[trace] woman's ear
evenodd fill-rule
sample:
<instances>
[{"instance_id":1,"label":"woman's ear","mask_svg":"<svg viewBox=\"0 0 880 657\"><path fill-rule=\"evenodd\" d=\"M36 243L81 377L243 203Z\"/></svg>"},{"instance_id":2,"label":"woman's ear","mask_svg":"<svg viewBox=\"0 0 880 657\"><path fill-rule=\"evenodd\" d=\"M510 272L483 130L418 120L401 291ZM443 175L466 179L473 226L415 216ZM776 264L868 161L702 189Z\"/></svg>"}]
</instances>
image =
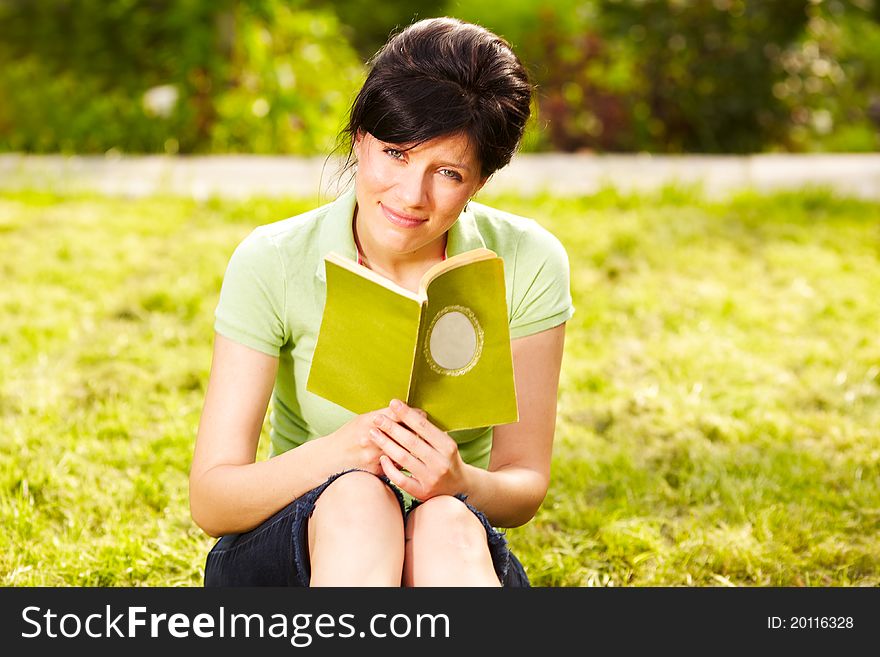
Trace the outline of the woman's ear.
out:
<instances>
[{"instance_id":1,"label":"woman's ear","mask_svg":"<svg viewBox=\"0 0 880 657\"><path fill-rule=\"evenodd\" d=\"M360 150L364 143L364 138L365 134L363 130L359 130L355 132L352 149L357 159L360 159Z\"/></svg>"},{"instance_id":2,"label":"woman's ear","mask_svg":"<svg viewBox=\"0 0 880 657\"><path fill-rule=\"evenodd\" d=\"M482 188L485 185L489 178L489 176L488 176L481 178L478 184L474 190L471 195L471 197L475 196Z\"/></svg>"}]
</instances>

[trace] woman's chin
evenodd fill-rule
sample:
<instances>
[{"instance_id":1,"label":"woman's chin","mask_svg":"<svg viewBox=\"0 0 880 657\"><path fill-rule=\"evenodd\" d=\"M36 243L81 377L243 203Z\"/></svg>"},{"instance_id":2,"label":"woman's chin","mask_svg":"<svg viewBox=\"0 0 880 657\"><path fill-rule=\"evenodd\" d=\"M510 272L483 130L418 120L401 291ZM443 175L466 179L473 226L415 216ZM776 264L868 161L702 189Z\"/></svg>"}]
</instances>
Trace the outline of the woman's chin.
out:
<instances>
[{"instance_id":1,"label":"woman's chin","mask_svg":"<svg viewBox=\"0 0 880 657\"><path fill-rule=\"evenodd\" d=\"M380 242L383 248L388 252L400 256L409 254L414 252L430 240L425 240L425 234L417 229L400 228L389 224L380 236Z\"/></svg>"}]
</instances>

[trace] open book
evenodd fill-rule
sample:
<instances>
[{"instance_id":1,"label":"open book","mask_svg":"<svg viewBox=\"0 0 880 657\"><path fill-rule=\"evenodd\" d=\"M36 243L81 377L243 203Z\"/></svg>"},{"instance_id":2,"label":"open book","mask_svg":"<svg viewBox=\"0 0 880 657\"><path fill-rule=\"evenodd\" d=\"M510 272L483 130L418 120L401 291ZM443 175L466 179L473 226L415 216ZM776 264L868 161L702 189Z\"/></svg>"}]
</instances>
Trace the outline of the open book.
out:
<instances>
[{"instance_id":1,"label":"open book","mask_svg":"<svg viewBox=\"0 0 880 657\"><path fill-rule=\"evenodd\" d=\"M393 397L426 411L431 422L447 431L515 422L518 418L513 372L503 262L493 251L482 248L456 255L430 268L423 276L417 294L352 261L330 252L325 258L327 298L306 389L358 414L386 407Z\"/></svg>"}]
</instances>

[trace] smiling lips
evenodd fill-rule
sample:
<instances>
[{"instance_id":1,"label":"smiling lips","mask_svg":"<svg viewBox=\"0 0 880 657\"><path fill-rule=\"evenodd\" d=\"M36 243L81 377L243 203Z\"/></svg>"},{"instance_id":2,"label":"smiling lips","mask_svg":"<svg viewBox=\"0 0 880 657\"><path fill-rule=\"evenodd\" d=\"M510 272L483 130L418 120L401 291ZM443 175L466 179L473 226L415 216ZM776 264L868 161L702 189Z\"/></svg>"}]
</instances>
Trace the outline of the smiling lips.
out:
<instances>
[{"instance_id":1,"label":"smiling lips","mask_svg":"<svg viewBox=\"0 0 880 657\"><path fill-rule=\"evenodd\" d=\"M383 213L390 222L397 226L405 228L412 228L420 226L427 221L427 220L393 211L383 204L380 203Z\"/></svg>"}]
</instances>

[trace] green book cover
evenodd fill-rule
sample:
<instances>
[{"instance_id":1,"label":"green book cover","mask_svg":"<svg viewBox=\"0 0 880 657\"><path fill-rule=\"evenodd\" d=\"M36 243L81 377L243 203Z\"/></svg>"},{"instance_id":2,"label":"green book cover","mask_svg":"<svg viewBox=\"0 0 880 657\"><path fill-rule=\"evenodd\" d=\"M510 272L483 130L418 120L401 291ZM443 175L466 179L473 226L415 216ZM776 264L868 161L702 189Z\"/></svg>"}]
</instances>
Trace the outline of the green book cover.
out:
<instances>
[{"instance_id":1,"label":"green book cover","mask_svg":"<svg viewBox=\"0 0 880 657\"><path fill-rule=\"evenodd\" d=\"M452 257L430 268L422 278L419 293L412 292L352 261L332 253L325 258L327 293L322 320L306 389L358 414L385 407L393 397L426 411L431 421L445 431L449 431L515 422L518 418L510 342L503 260L489 249L476 249Z\"/></svg>"}]
</instances>

